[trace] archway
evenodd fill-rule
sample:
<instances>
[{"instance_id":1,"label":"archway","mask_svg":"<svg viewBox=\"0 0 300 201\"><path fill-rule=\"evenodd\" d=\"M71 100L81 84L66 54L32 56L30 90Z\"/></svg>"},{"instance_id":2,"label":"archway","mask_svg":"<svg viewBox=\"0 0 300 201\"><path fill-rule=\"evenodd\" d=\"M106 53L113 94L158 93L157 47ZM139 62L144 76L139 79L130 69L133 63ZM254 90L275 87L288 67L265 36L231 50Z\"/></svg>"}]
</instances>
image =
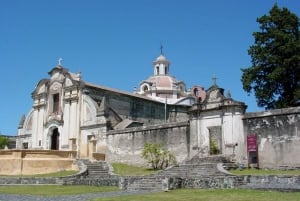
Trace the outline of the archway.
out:
<instances>
[{"instance_id":1,"label":"archway","mask_svg":"<svg viewBox=\"0 0 300 201\"><path fill-rule=\"evenodd\" d=\"M50 149L53 150L59 150L59 138L60 134L59 133L58 128L54 128L56 129L53 129L51 139L51 145Z\"/></svg>"}]
</instances>

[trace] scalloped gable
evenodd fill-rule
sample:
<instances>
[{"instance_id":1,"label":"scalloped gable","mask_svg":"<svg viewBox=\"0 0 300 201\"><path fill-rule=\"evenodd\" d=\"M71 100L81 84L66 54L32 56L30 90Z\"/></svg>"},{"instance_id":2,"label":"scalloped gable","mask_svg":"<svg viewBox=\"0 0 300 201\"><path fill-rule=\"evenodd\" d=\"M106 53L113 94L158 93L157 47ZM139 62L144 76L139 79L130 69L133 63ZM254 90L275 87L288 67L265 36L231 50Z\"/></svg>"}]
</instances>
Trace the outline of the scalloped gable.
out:
<instances>
[{"instance_id":1,"label":"scalloped gable","mask_svg":"<svg viewBox=\"0 0 300 201\"><path fill-rule=\"evenodd\" d=\"M33 97L40 94L47 93L47 87L49 83L49 79L43 79L39 81L34 90L32 93L32 97Z\"/></svg>"},{"instance_id":2,"label":"scalloped gable","mask_svg":"<svg viewBox=\"0 0 300 201\"><path fill-rule=\"evenodd\" d=\"M65 80L65 86L68 87L73 86L73 82L68 76Z\"/></svg>"}]
</instances>

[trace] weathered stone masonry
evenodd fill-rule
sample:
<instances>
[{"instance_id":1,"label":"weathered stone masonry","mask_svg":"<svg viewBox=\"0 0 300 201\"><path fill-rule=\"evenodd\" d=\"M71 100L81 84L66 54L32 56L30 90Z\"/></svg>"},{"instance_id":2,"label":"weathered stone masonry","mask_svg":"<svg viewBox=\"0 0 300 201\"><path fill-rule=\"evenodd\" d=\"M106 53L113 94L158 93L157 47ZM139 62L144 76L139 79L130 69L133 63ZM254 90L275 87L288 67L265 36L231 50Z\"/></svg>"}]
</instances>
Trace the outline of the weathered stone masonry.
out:
<instances>
[{"instance_id":1,"label":"weathered stone masonry","mask_svg":"<svg viewBox=\"0 0 300 201\"><path fill-rule=\"evenodd\" d=\"M162 145L170 151L175 154L178 161L182 161L190 157L190 153L191 149L190 145L190 141L189 122L180 122L176 123L169 123L158 125L130 128L122 130L112 130L107 132L107 137L108 151L106 152L107 156L107 160L111 162L121 162L144 165L145 161L141 158L141 152L145 143L157 143Z\"/></svg>"},{"instance_id":2,"label":"weathered stone masonry","mask_svg":"<svg viewBox=\"0 0 300 201\"><path fill-rule=\"evenodd\" d=\"M286 108L268 111L252 113L246 113L243 118L244 130L244 135L256 135L258 140L258 163L261 168L283 168L287 167L291 168L296 167L294 168L300 167L300 159L299 155L300 151L300 107L293 108Z\"/></svg>"}]
</instances>

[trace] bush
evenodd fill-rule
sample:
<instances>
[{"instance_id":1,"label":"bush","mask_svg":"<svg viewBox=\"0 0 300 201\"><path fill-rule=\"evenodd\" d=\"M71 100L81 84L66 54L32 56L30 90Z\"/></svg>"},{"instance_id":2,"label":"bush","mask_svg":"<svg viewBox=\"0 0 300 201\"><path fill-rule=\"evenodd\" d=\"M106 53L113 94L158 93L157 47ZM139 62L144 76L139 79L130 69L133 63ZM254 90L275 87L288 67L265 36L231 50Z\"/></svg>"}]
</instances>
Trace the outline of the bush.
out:
<instances>
[{"instance_id":1,"label":"bush","mask_svg":"<svg viewBox=\"0 0 300 201\"><path fill-rule=\"evenodd\" d=\"M154 170L161 169L163 169L171 165L176 164L176 159L174 155L169 151L165 149L159 144L152 144L146 143L144 146L142 153L142 157L150 164Z\"/></svg>"},{"instance_id":2,"label":"bush","mask_svg":"<svg viewBox=\"0 0 300 201\"><path fill-rule=\"evenodd\" d=\"M0 149L4 149L6 145L7 147L9 144L9 139L6 137L0 135Z\"/></svg>"},{"instance_id":3,"label":"bush","mask_svg":"<svg viewBox=\"0 0 300 201\"><path fill-rule=\"evenodd\" d=\"M210 142L210 154L213 155L220 154L221 151L220 150L216 142L214 141L216 140L211 139Z\"/></svg>"}]
</instances>

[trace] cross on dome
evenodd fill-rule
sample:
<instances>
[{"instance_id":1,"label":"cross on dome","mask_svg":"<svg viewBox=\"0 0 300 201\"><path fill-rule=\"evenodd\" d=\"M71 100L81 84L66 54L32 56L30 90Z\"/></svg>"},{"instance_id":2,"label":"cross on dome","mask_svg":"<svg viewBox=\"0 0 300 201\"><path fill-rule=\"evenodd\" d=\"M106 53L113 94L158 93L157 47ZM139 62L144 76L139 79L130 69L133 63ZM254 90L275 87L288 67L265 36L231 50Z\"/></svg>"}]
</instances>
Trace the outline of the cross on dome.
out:
<instances>
[{"instance_id":1,"label":"cross on dome","mask_svg":"<svg viewBox=\"0 0 300 201\"><path fill-rule=\"evenodd\" d=\"M163 45L161 43L160 48L160 54L163 55Z\"/></svg>"},{"instance_id":2,"label":"cross on dome","mask_svg":"<svg viewBox=\"0 0 300 201\"><path fill-rule=\"evenodd\" d=\"M217 78L214 74L212 78L213 82L213 86L217 86L216 80L217 82Z\"/></svg>"},{"instance_id":3,"label":"cross on dome","mask_svg":"<svg viewBox=\"0 0 300 201\"><path fill-rule=\"evenodd\" d=\"M62 60L64 60L60 57L58 60L58 65L61 66L62 64Z\"/></svg>"}]
</instances>

